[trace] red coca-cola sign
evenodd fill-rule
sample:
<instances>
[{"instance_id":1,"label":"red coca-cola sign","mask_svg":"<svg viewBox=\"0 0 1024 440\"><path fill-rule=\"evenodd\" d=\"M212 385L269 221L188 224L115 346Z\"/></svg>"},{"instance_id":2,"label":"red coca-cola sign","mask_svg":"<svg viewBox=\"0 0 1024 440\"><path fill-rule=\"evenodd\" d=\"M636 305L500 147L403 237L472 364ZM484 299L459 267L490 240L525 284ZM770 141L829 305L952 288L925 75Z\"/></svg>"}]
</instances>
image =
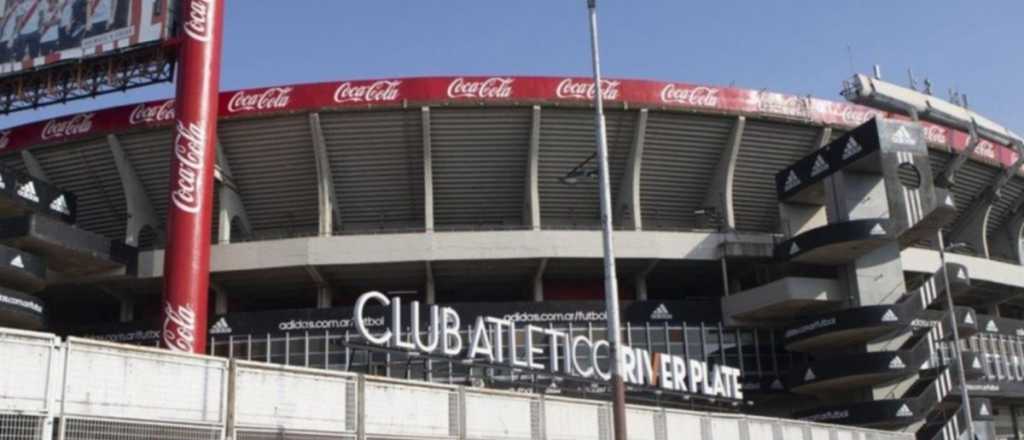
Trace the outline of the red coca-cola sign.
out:
<instances>
[{"instance_id":1,"label":"red coca-cola sign","mask_svg":"<svg viewBox=\"0 0 1024 440\"><path fill-rule=\"evenodd\" d=\"M204 165L204 158L203 149L206 144L205 130L201 121L185 125L179 121L175 137L174 154L178 163L177 173L171 196L174 205L179 209L191 214L198 212L200 197L197 193L197 182Z\"/></svg>"},{"instance_id":2,"label":"red coca-cola sign","mask_svg":"<svg viewBox=\"0 0 1024 440\"><path fill-rule=\"evenodd\" d=\"M40 136L42 140L49 140L86 134L90 132L93 126L93 119L96 114L91 112L75 115L69 118L59 119L53 119L47 122L42 131Z\"/></svg>"},{"instance_id":3,"label":"red coca-cola sign","mask_svg":"<svg viewBox=\"0 0 1024 440\"><path fill-rule=\"evenodd\" d=\"M366 103L398 101L400 94L400 86L403 82L399 80L382 80L360 85L354 85L352 81L347 81L340 84L335 90L333 98L335 103Z\"/></svg>"},{"instance_id":4,"label":"red coca-cola sign","mask_svg":"<svg viewBox=\"0 0 1024 440\"><path fill-rule=\"evenodd\" d=\"M209 19L212 6L208 0L192 0L186 3L189 5L185 15L185 19L183 26L186 35L200 42L209 42L211 37Z\"/></svg>"},{"instance_id":5,"label":"red coca-cola sign","mask_svg":"<svg viewBox=\"0 0 1024 440\"><path fill-rule=\"evenodd\" d=\"M660 94L660 98L663 103L670 104L677 104L700 107L717 107L719 103L719 97L720 89L711 87L701 86L681 86L671 83L663 87Z\"/></svg>"},{"instance_id":6,"label":"red coca-cola sign","mask_svg":"<svg viewBox=\"0 0 1024 440\"><path fill-rule=\"evenodd\" d=\"M506 99L512 97L514 79L510 78L494 77L481 80L468 80L462 77L458 77L451 81L447 89L447 98L454 98L500 99Z\"/></svg>"},{"instance_id":7,"label":"red coca-cola sign","mask_svg":"<svg viewBox=\"0 0 1024 440\"><path fill-rule=\"evenodd\" d=\"M147 124L166 122L173 120L175 115L174 110L174 99L168 99L156 105L152 105L144 103L135 106L130 115L128 121L130 125Z\"/></svg>"},{"instance_id":8,"label":"red coca-cola sign","mask_svg":"<svg viewBox=\"0 0 1024 440\"><path fill-rule=\"evenodd\" d=\"M164 309L164 319L162 327L162 335L163 343L172 350L191 353L195 353L197 320L195 311L189 304L176 306L169 302L165 302Z\"/></svg>"},{"instance_id":9,"label":"red coca-cola sign","mask_svg":"<svg viewBox=\"0 0 1024 440\"><path fill-rule=\"evenodd\" d=\"M559 82L554 93L558 98L567 99L593 100L595 95L595 87L593 81L583 80L579 80L572 78L566 78ZM616 80L606 80L602 79L602 98L605 100L618 100L620 96L620 88L621 82Z\"/></svg>"},{"instance_id":10,"label":"red coca-cola sign","mask_svg":"<svg viewBox=\"0 0 1024 440\"><path fill-rule=\"evenodd\" d=\"M234 93L229 100L227 108L229 112L233 113L243 111L258 111L288 108L292 87L273 87L260 92L253 93L243 90Z\"/></svg>"}]
</instances>

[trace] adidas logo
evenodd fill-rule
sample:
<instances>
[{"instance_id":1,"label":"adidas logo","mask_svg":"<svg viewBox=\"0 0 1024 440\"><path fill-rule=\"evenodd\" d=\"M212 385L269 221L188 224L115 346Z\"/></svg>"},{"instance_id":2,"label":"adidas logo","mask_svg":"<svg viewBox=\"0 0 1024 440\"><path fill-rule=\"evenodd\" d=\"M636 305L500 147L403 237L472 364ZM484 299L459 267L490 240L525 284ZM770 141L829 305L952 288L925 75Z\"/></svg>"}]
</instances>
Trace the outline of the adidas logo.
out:
<instances>
[{"instance_id":1,"label":"adidas logo","mask_svg":"<svg viewBox=\"0 0 1024 440\"><path fill-rule=\"evenodd\" d=\"M10 262L10 266L16 267L22 269L26 268L25 267L22 258L20 255L16 255Z\"/></svg>"},{"instance_id":2,"label":"adidas logo","mask_svg":"<svg viewBox=\"0 0 1024 440\"><path fill-rule=\"evenodd\" d=\"M793 255L799 252L800 250L799 246L794 242L793 242L789 251L790 255Z\"/></svg>"},{"instance_id":3,"label":"adidas logo","mask_svg":"<svg viewBox=\"0 0 1024 440\"><path fill-rule=\"evenodd\" d=\"M891 322L898 321L898 317L895 314L892 309L888 309L881 319L882 322Z\"/></svg>"},{"instance_id":4,"label":"adidas logo","mask_svg":"<svg viewBox=\"0 0 1024 440\"><path fill-rule=\"evenodd\" d=\"M889 364L888 367L890 369L902 369L906 368L906 366L899 356L895 356Z\"/></svg>"},{"instance_id":5,"label":"adidas logo","mask_svg":"<svg viewBox=\"0 0 1024 440\"><path fill-rule=\"evenodd\" d=\"M979 358L975 357L971 365L972 368L975 369L981 369L983 368Z\"/></svg>"},{"instance_id":6,"label":"adidas logo","mask_svg":"<svg viewBox=\"0 0 1024 440\"><path fill-rule=\"evenodd\" d=\"M228 324L225 318L221 317L210 329L208 333L216 335L223 334L228 334L232 332L231 328Z\"/></svg>"},{"instance_id":7,"label":"adidas logo","mask_svg":"<svg viewBox=\"0 0 1024 440\"><path fill-rule=\"evenodd\" d=\"M828 170L829 170L829 166L824 160L821 155L818 155L812 168L811 173L812 177L816 176Z\"/></svg>"},{"instance_id":8,"label":"adidas logo","mask_svg":"<svg viewBox=\"0 0 1024 440\"><path fill-rule=\"evenodd\" d=\"M0 175L0 189L6 189L6 185L2 175Z\"/></svg>"},{"instance_id":9,"label":"adidas logo","mask_svg":"<svg viewBox=\"0 0 1024 440\"><path fill-rule=\"evenodd\" d=\"M987 406L988 405L982 404L979 409L979 415L984 416L990 416L991 414Z\"/></svg>"},{"instance_id":10,"label":"adidas logo","mask_svg":"<svg viewBox=\"0 0 1024 440\"><path fill-rule=\"evenodd\" d=\"M975 321L972 314L969 312L965 315L964 324L974 325Z\"/></svg>"},{"instance_id":11,"label":"adidas logo","mask_svg":"<svg viewBox=\"0 0 1024 440\"><path fill-rule=\"evenodd\" d=\"M39 199L33 182L29 181L18 189L17 194L23 198L38 203Z\"/></svg>"},{"instance_id":12,"label":"adidas logo","mask_svg":"<svg viewBox=\"0 0 1024 440\"><path fill-rule=\"evenodd\" d=\"M886 235L887 231L883 228L881 224L877 224L871 229L870 234L873 235Z\"/></svg>"},{"instance_id":13,"label":"adidas logo","mask_svg":"<svg viewBox=\"0 0 1024 440\"><path fill-rule=\"evenodd\" d=\"M999 330L995 322L990 320L984 329L988 332L997 333Z\"/></svg>"},{"instance_id":14,"label":"adidas logo","mask_svg":"<svg viewBox=\"0 0 1024 440\"><path fill-rule=\"evenodd\" d=\"M789 191L802 183L795 173L795 171L791 170L786 180L784 187L785 191Z\"/></svg>"},{"instance_id":15,"label":"adidas logo","mask_svg":"<svg viewBox=\"0 0 1024 440\"><path fill-rule=\"evenodd\" d=\"M945 200L944 199L944 204L948 206L955 206L955 202L953 198L949 195L947 193Z\"/></svg>"},{"instance_id":16,"label":"adidas logo","mask_svg":"<svg viewBox=\"0 0 1024 440\"><path fill-rule=\"evenodd\" d=\"M967 278L967 276L965 270L961 267L958 271L956 276L957 276L958 279L966 280Z\"/></svg>"},{"instance_id":17,"label":"adidas logo","mask_svg":"<svg viewBox=\"0 0 1024 440\"><path fill-rule=\"evenodd\" d=\"M50 209L61 214L70 215L70 211L66 202L65 196L62 194L53 200L49 206Z\"/></svg>"},{"instance_id":18,"label":"adidas logo","mask_svg":"<svg viewBox=\"0 0 1024 440\"><path fill-rule=\"evenodd\" d=\"M783 388L783 384L782 386L781 380L777 379L771 383L770 388L774 390L782 390Z\"/></svg>"},{"instance_id":19,"label":"adidas logo","mask_svg":"<svg viewBox=\"0 0 1024 440\"><path fill-rule=\"evenodd\" d=\"M896 413L896 417L912 417L913 413L906 404L905 404L900 407L900 408Z\"/></svg>"},{"instance_id":20,"label":"adidas logo","mask_svg":"<svg viewBox=\"0 0 1024 440\"><path fill-rule=\"evenodd\" d=\"M662 303L651 313L650 318L652 320L670 320L674 317L669 311L666 306Z\"/></svg>"},{"instance_id":21,"label":"adidas logo","mask_svg":"<svg viewBox=\"0 0 1024 440\"><path fill-rule=\"evenodd\" d=\"M805 374L804 377L804 381L807 382L814 381L816 378L816 376L811 369L808 369Z\"/></svg>"},{"instance_id":22,"label":"adidas logo","mask_svg":"<svg viewBox=\"0 0 1024 440\"><path fill-rule=\"evenodd\" d=\"M864 150L854 137L851 136L848 140L843 150L842 159L846 160Z\"/></svg>"},{"instance_id":23,"label":"adidas logo","mask_svg":"<svg viewBox=\"0 0 1024 440\"><path fill-rule=\"evenodd\" d=\"M915 138L911 135L905 126L901 126L893 135L891 139L893 143L904 145L915 145L917 142Z\"/></svg>"}]
</instances>

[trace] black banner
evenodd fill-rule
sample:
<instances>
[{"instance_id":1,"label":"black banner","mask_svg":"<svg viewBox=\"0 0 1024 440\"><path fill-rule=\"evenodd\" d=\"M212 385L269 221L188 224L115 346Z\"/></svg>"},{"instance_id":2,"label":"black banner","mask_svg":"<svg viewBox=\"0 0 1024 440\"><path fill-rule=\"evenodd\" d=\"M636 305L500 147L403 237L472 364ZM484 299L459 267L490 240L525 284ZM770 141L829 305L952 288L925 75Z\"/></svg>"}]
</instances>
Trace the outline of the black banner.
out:
<instances>
[{"instance_id":1,"label":"black banner","mask_svg":"<svg viewBox=\"0 0 1024 440\"><path fill-rule=\"evenodd\" d=\"M45 319L45 306L42 300L34 296L4 288L0 288L0 326L9 326L19 328L39 329L44 325Z\"/></svg>"},{"instance_id":2,"label":"black banner","mask_svg":"<svg viewBox=\"0 0 1024 440\"><path fill-rule=\"evenodd\" d=\"M352 307L341 307L328 309L301 309L235 313L210 318L210 336L220 336L313 331L336 331L355 330ZM551 301L543 302L458 303L442 304L456 310L462 318L462 327L470 326L477 317L489 316L527 324L542 326L553 324L585 327L589 324L603 326L606 319L603 301ZM718 324L721 314L718 301L623 301L620 312L622 322L638 326L661 326L666 323L677 324L684 321L694 324L702 322ZM94 337L122 342L144 342L157 340L159 326L152 322L134 322L68 330L68 334ZM384 308L367 306L366 314L367 325L373 327L390 325L390 316ZM421 322L427 322L428 306L420 304ZM403 313L403 321L407 324L408 313ZM409 301L403 301L403 308L408 309Z\"/></svg>"}]
</instances>

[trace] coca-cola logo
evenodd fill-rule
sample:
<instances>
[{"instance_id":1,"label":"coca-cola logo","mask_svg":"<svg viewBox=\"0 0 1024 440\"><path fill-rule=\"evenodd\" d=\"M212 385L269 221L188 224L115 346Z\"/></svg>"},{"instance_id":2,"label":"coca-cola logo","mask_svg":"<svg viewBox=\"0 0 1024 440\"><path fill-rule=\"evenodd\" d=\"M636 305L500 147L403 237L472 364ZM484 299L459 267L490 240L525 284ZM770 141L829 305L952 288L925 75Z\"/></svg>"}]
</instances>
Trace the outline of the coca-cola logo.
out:
<instances>
[{"instance_id":1,"label":"coca-cola logo","mask_svg":"<svg viewBox=\"0 0 1024 440\"><path fill-rule=\"evenodd\" d=\"M801 117L807 117L809 108L807 100L798 96L767 92L756 92L751 96L758 112L771 113L788 116Z\"/></svg>"},{"instance_id":2,"label":"coca-cola logo","mask_svg":"<svg viewBox=\"0 0 1024 440\"><path fill-rule=\"evenodd\" d=\"M396 80L383 80L364 85L354 85L350 82L345 82L339 85L335 91L333 100L337 103L360 102L379 102L394 101L398 99L399 95L399 87L402 81Z\"/></svg>"},{"instance_id":3,"label":"coca-cola logo","mask_svg":"<svg viewBox=\"0 0 1024 440\"><path fill-rule=\"evenodd\" d=\"M865 107L830 101L811 100L816 112L823 112L822 117L826 123L840 123L848 125L859 125L876 116L878 112Z\"/></svg>"},{"instance_id":4,"label":"coca-cola logo","mask_svg":"<svg viewBox=\"0 0 1024 440\"><path fill-rule=\"evenodd\" d=\"M186 213L195 214L199 209L199 198L197 185L201 184L199 176L204 164L203 150L206 144L206 136L204 126L200 123L190 123L186 125L179 120L177 127L174 150L176 161L176 168L172 198L173 204L179 209Z\"/></svg>"},{"instance_id":5,"label":"coca-cola logo","mask_svg":"<svg viewBox=\"0 0 1024 440\"><path fill-rule=\"evenodd\" d=\"M576 81L571 78L566 78L559 83L556 89L556 97L564 99L593 99L595 94L595 86L593 81ZM601 88L602 98L605 100L614 100L618 99L620 92L620 82L612 80L601 80Z\"/></svg>"},{"instance_id":6,"label":"coca-cola logo","mask_svg":"<svg viewBox=\"0 0 1024 440\"><path fill-rule=\"evenodd\" d=\"M85 134L92 130L94 113L83 113L67 119L54 119L47 122L42 131L41 136L42 140L47 140Z\"/></svg>"},{"instance_id":7,"label":"coca-cola logo","mask_svg":"<svg viewBox=\"0 0 1024 440\"><path fill-rule=\"evenodd\" d=\"M513 90L512 85L515 79L509 78L494 77L482 80L469 80L461 77L455 79L449 83L447 90L447 96L450 98L469 98L492 99L502 99L511 97Z\"/></svg>"},{"instance_id":8,"label":"coca-cola logo","mask_svg":"<svg viewBox=\"0 0 1024 440\"><path fill-rule=\"evenodd\" d=\"M927 143L938 144L947 144L947 128L933 124L924 124L924 135Z\"/></svg>"},{"instance_id":9,"label":"coca-cola logo","mask_svg":"<svg viewBox=\"0 0 1024 440\"><path fill-rule=\"evenodd\" d=\"M192 0L188 2L188 9L183 26L185 33L190 37L201 42L210 42L211 30L210 16L213 6L210 0Z\"/></svg>"},{"instance_id":10,"label":"coca-cola logo","mask_svg":"<svg viewBox=\"0 0 1024 440\"><path fill-rule=\"evenodd\" d=\"M661 91L660 96L662 103L670 103L704 107L717 107L719 100L719 89L705 86L689 87L672 84L667 84Z\"/></svg>"},{"instance_id":11,"label":"coca-cola logo","mask_svg":"<svg viewBox=\"0 0 1024 440\"><path fill-rule=\"evenodd\" d=\"M0 132L0 150L7 148L10 142L10 138L11 130L4 130Z\"/></svg>"},{"instance_id":12,"label":"coca-cola logo","mask_svg":"<svg viewBox=\"0 0 1024 440\"><path fill-rule=\"evenodd\" d=\"M976 155L991 159L996 159L996 153L994 145L987 140L980 141L975 150Z\"/></svg>"},{"instance_id":13,"label":"coca-cola logo","mask_svg":"<svg viewBox=\"0 0 1024 440\"><path fill-rule=\"evenodd\" d=\"M262 110L279 109L287 107L290 99L290 94L293 88L289 87L275 87L264 90L263 92L251 94L244 90L236 92L230 99L228 103L228 111L232 113L242 111L253 111Z\"/></svg>"},{"instance_id":14,"label":"coca-cola logo","mask_svg":"<svg viewBox=\"0 0 1024 440\"><path fill-rule=\"evenodd\" d=\"M162 330L163 345L171 350L192 353L194 350L196 339L196 314L194 309L188 305L181 305L176 307L170 302L165 302L164 319Z\"/></svg>"},{"instance_id":15,"label":"coca-cola logo","mask_svg":"<svg viewBox=\"0 0 1024 440\"><path fill-rule=\"evenodd\" d=\"M174 107L175 100L170 99L164 101L158 105L153 105L139 104L133 110L130 115L129 121L130 125L135 125L145 123L154 123L168 121L172 120L175 116Z\"/></svg>"}]
</instances>

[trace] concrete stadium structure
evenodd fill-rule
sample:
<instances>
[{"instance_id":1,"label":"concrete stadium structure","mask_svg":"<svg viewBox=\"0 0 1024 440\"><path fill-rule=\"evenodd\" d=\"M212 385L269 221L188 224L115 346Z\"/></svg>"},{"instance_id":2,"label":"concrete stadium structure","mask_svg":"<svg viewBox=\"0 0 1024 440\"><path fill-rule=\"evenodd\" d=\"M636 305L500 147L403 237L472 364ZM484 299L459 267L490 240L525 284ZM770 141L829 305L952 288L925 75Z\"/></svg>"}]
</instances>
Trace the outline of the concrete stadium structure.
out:
<instances>
[{"instance_id":1,"label":"concrete stadium structure","mask_svg":"<svg viewBox=\"0 0 1024 440\"><path fill-rule=\"evenodd\" d=\"M261 331L242 332L233 317L259 321L259 314L292 309L341 310L367 289L432 303L460 303L513 311L538 302L536 312L603 298L598 196L590 158L594 149L591 81L585 79L506 76L385 79L271 87L222 93L211 275L213 310L224 323L210 321L214 339L213 354L237 356L236 339L246 338L245 360L257 358L251 334L260 334L266 355L256 360L275 361L275 335ZM837 405L827 395L836 386L866 386L864 380L812 386L790 377L825 356L787 348L783 332L822 313L864 306L861 289L850 284L835 258L800 260L779 256L778 247L804 233L776 186L776 174L874 118L918 126L928 175L943 179L955 210L931 230L944 229L947 243L957 244L947 260L969 273L969 284L956 289L956 301L976 324L963 343L978 364L968 382L979 390L978 425L993 432L1017 431L1018 404L1024 397L1024 234L1024 183L1016 135L983 127L971 132L879 104L875 107L762 91L655 81L609 80L605 87L617 257L623 297L642 309L633 326L647 326L646 344L657 344L644 320L665 328L664 345L671 346L670 328L701 335L700 353L744 368L754 411L918 432L939 439L957 419L955 389L930 403L925 415L884 414L861 420L824 417L808 409ZM39 276L37 297L45 300L47 329L69 334L121 334L158 316L174 102L157 101L64 117L3 131L0 163L17 174L75 195L75 229L117 242L115 263L68 272L56 257ZM896 256L907 292L929 283L942 267L931 239L900 237ZM922 314L941 318L941 301L921 303ZM868 380L888 384L908 379L897 374ZM310 367L310 333L305 331L305 363ZM937 346L925 356L929 360L945 357ZM895 332L919 332L908 323ZM101 327L112 321L125 322L125 327ZM319 353L326 367L332 363L328 353ZM293 362L286 348L281 363ZM825 207L810 216L827 217ZM914 388L915 377L899 389Z\"/></svg>"}]
</instances>

